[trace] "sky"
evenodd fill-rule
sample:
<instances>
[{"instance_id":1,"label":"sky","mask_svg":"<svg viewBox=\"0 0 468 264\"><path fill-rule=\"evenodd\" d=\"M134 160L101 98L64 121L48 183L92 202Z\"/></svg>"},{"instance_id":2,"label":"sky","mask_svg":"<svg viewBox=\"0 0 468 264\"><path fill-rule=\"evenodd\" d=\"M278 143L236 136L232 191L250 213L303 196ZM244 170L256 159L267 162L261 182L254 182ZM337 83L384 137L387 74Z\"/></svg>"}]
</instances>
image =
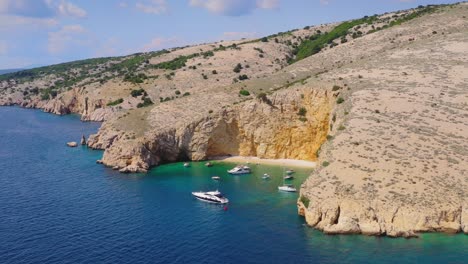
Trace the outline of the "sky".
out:
<instances>
[{"instance_id":1,"label":"sky","mask_svg":"<svg viewBox=\"0 0 468 264\"><path fill-rule=\"evenodd\" d=\"M0 0L0 69L25 68L53 64L87 58L125 55L140 52L224 40L259 37L306 26L340 21L430 4L454 3L459 1L444 0L132 0Z\"/></svg>"}]
</instances>

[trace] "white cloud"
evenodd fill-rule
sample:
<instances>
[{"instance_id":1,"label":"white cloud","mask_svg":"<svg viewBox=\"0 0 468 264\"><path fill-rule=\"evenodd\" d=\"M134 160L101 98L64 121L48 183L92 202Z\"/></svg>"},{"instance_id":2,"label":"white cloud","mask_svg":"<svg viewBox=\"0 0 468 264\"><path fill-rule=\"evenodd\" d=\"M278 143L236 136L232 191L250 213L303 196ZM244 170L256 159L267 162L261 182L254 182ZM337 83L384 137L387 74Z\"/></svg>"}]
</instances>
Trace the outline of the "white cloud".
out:
<instances>
[{"instance_id":1,"label":"white cloud","mask_svg":"<svg viewBox=\"0 0 468 264\"><path fill-rule=\"evenodd\" d=\"M272 9L277 8L279 4L279 0L189 0L189 5L196 7L200 7L204 8L213 13L222 15L235 16L239 16L244 15L249 13L255 9Z\"/></svg>"},{"instance_id":2,"label":"white cloud","mask_svg":"<svg viewBox=\"0 0 468 264\"><path fill-rule=\"evenodd\" d=\"M53 32L49 32L48 37L48 52L51 54L58 54L64 52L68 48L75 46L86 46L92 43L86 35L87 31L80 25L67 25L62 27L59 31Z\"/></svg>"},{"instance_id":3,"label":"white cloud","mask_svg":"<svg viewBox=\"0 0 468 264\"><path fill-rule=\"evenodd\" d=\"M258 34L255 32L224 32L222 36L222 39L225 40L238 40L244 38L255 38Z\"/></svg>"},{"instance_id":4,"label":"white cloud","mask_svg":"<svg viewBox=\"0 0 468 264\"><path fill-rule=\"evenodd\" d=\"M279 0L257 0L257 5L259 8L266 9L274 9L278 7L279 5Z\"/></svg>"},{"instance_id":5,"label":"white cloud","mask_svg":"<svg viewBox=\"0 0 468 264\"><path fill-rule=\"evenodd\" d=\"M152 14L161 14L167 12L167 4L165 0L150 0L152 1L141 2L137 2L136 4L136 8L141 11L145 13Z\"/></svg>"},{"instance_id":6,"label":"white cloud","mask_svg":"<svg viewBox=\"0 0 468 264\"><path fill-rule=\"evenodd\" d=\"M0 55L6 55L8 52L8 45L6 41L4 41L0 40Z\"/></svg>"},{"instance_id":7,"label":"white cloud","mask_svg":"<svg viewBox=\"0 0 468 264\"><path fill-rule=\"evenodd\" d=\"M0 0L0 14L20 16L42 18L47 17L51 17L55 14L46 1L32 0Z\"/></svg>"},{"instance_id":8,"label":"white cloud","mask_svg":"<svg viewBox=\"0 0 468 264\"><path fill-rule=\"evenodd\" d=\"M47 27L52 27L58 25L58 21L53 18L43 18L27 17L12 15L0 15L0 31L4 31L13 29L18 29L18 27L26 26L30 29L37 29Z\"/></svg>"},{"instance_id":9,"label":"white cloud","mask_svg":"<svg viewBox=\"0 0 468 264\"><path fill-rule=\"evenodd\" d=\"M85 10L69 2L62 0L57 5L57 10L60 15L73 17L77 18L81 18L86 17L87 13Z\"/></svg>"},{"instance_id":10,"label":"white cloud","mask_svg":"<svg viewBox=\"0 0 468 264\"><path fill-rule=\"evenodd\" d=\"M35 18L51 18L57 15L61 15L75 17L80 18L86 16L86 11L68 1L64 0L0 0L0 14L13 16L17 16Z\"/></svg>"},{"instance_id":11,"label":"white cloud","mask_svg":"<svg viewBox=\"0 0 468 264\"><path fill-rule=\"evenodd\" d=\"M157 38L153 38L150 42L144 45L143 44L142 50L146 52L158 50L175 46L183 44L181 40L175 37L166 38L158 37Z\"/></svg>"},{"instance_id":12,"label":"white cloud","mask_svg":"<svg viewBox=\"0 0 468 264\"><path fill-rule=\"evenodd\" d=\"M113 38L109 38L99 45L99 48L95 51L94 56L97 57L107 57L120 55L123 53L119 51L118 47L120 43L119 39L112 37Z\"/></svg>"}]
</instances>

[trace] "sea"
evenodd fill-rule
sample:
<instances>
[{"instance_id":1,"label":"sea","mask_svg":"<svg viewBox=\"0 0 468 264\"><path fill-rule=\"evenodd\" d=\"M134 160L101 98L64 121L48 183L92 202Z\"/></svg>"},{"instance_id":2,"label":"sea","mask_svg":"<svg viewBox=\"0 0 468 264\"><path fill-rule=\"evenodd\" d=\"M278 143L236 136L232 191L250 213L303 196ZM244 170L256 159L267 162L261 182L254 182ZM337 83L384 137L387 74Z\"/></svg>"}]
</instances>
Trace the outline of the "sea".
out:
<instances>
[{"instance_id":1,"label":"sea","mask_svg":"<svg viewBox=\"0 0 468 264\"><path fill-rule=\"evenodd\" d=\"M305 225L304 219L297 214L296 200L298 194L278 192L277 187L283 183L284 166L259 165L251 164L253 173L249 175L233 176L226 174L235 164L215 162L213 167L206 167L203 162L194 162L187 168L181 163L164 164L151 170L146 174L122 174L95 163L104 153L84 146L70 148L65 145L69 141L79 141L81 136L96 133L101 123L81 122L78 115L61 116L15 107L0 107L0 263L244 263L468 263L468 236L463 234L452 235L428 233L414 239L375 237L356 235L326 235ZM231 200L227 206L210 204L194 199L190 192L218 189ZM310 173L310 169L293 168L297 171L291 183L298 188ZM272 175L270 180L261 179L264 172ZM220 176L220 182L212 180L211 176Z\"/></svg>"}]
</instances>

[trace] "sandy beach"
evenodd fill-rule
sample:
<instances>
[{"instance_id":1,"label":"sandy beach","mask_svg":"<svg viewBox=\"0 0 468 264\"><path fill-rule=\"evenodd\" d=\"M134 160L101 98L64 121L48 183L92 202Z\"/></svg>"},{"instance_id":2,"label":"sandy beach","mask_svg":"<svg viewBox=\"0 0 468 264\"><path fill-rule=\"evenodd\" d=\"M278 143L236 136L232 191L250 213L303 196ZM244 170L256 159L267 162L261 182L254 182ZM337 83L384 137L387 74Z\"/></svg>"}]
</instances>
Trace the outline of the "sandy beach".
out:
<instances>
[{"instance_id":1,"label":"sandy beach","mask_svg":"<svg viewBox=\"0 0 468 264\"><path fill-rule=\"evenodd\" d=\"M260 164L277 165L290 167L313 168L315 168L316 164L315 162L302 160L286 159L263 159L255 157L233 156L229 157L220 157L212 158L212 160L227 162L236 163L241 163Z\"/></svg>"}]
</instances>

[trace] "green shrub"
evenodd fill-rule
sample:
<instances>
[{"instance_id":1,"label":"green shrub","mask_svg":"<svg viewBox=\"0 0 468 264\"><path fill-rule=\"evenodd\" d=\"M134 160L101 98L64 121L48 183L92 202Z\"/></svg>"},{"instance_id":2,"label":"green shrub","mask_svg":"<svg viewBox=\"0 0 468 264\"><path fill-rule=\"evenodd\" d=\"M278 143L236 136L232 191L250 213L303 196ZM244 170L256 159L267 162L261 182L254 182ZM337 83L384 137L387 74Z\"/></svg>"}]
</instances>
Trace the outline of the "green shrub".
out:
<instances>
[{"instance_id":1,"label":"green shrub","mask_svg":"<svg viewBox=\"0 0 468 264\"><path fill-rule=\"evenodd\" d=\"M264 53L264 51L260 48L254 47L254 50L258 51L260 53Z\"/></svg>"},{"instance_id":2,"label":"green shrub","mask_svg":"<svg viewBox=\"0 0 468 264\"><path fill-rule=\"evenodd\" d=\"M298 112L297 114L301 116L305 116L307 112L306 108L305 107L301 107Z\"/></svg>"},{"instance_id":3,"label":"green shrub","mask_svg":"<svg viewBox=\"0 0 468 264\"><path fill-rule=\"evenodd\" d=\"M268 42L268 38L267 37L263 37L262 39L261 37L261 42Z\"/></svg>"},{"instance_id":4,"label":"green shrub","mask_svg":"<svg viewBox=\"0 0 468 264\"><path fill-rule=\"evenodd\" d=\"M186 62L190 59L196 57L200 55L199 53L195 53L187 56L180 56L172 60L160 63L152 66L154 68L160 69L175 70L179 69L185 66L186 66Z\"/></svg>"},{"instance_id":5,"label":"green shrub","mask_svg":"<svg viewBox=\"0 0 468 264\"><path fill-rule=\"evenodd\" d=\"M240 72L243 68L241 64L239 63L234 67L233 71L236 73L240 73Z\"/></svg>"},{"instance_id":6,"label":"green shrub","mask_svg":"<svg viewBox=\"0 0 468 264\"><path fill-rule=\"evenodd\" d=\"M322 164L323 167L326 167L330 165L331 164L327 161L324 161Z\"/></svg>"},{"instance_id":7,"label":"green shrub","mask_svg":"<svg viewBox=\"0 0 468 264\"><path fill-rule=\"evenodd\" d=\"M129 73L124 76L124 81L133 83L135 84L142 83L148 78L144 73L140 73L136 75ZM103 80L99 81L102 83Z\"/></svg>"},{"instance_id":8,"label":"green shrub","mask_svg":"<svg viewBox=\"0 0 468 264\"><path fill-rule=\"evenodd\" d=\"M186 92L182 95L185 96L189 96L190 94L190 92Z\"/></svg>"},{"instance_id":9,"label":"green shrub","mask_svg":"<svg viewBox=\"0 0 468 264\"><path fill-rule=\"evenodd\" d=\"M218 74L218 73L215 69L214 71L213 69L212 74Z\"/></svg>"},{"instance_id":10,"label":"green shrub","mask_svg":"<svg viewBox=\"0 0 468 264\"><path fill-rule=\"evenodd\" d=\"M336 102L338 103L336 104L340 104L344 102L345 100L341 97L339 97Z\"/></svg>"},{"instance_id":11,"label":"green shrub","mask_svg":"<svg viewBox=\"0 0 468 264\"><path fill-rule=\"evenodd\" d=\"M332 91L336 91L341 89L343 87L337 86L339 85L334 85L332 89Z\"/></svg>"},{"instance_id":12,"label":"green shrub","mask_svg":"<svg viewBox=\"0 0 468 264\"><path fill-rule=\"evenodd\" d=\"M115 106L120 104L123 103L124 100L121 98L117 99L117 100L107 103L107 106Z\"/></svg>"},{"instance_id":13,"label":"green shrub","mask_svg":"<svg viewBox=\"0 0 468 264\"><path fill-rule=\"evenodd\" d=\"M178 90L176 90L175 93L176 95L180 95L182 93Z\"/></svg>"},{"instance_id":14,"label":"green shrub","mask_svg":"<svg viewBox=\"0 0 468 264\"><path fill-rule=\"evenodd\" d=\"M242 75L241 75L237 78L240 80L246 80L250 78L246 75L244 74Z\"/></svg>"},{"instance_id":15,"label":"green shrub","mask_svg":"<svg viewBox=\"0 0 468 264\"><path fill-rule=\"evenodd\" d=\"M242 89L244 90L240 90L239 94L245 96L249 96L250 94L250 92L246 90Z\"/></svg>"},{"instance_id":16,"label":"green shrub","mask_svg":"<svg viewBox=\"0 0 468 264\"><path fill-rule=\"evenodd\" d=\"M378 18L375 16L370 17L364 17L364 18L342 23L334 28L329 32L321 32L317 31L317 34L313 35L309 39L304 41L298 46L296 51L297 55L295 60L291 60L290 62L296 62L319 52L324 48L326 44L331 44L335 39L339 39L347 35L349 30L355 26L365 23L368 23L373 21Z\"/></svg>"},{"instance_id":17,"label":"green shrub","mask_svg":"<svg viewBox=\"0 0 468 264\"><path fill-rule=\"evenodd\" d=\"M151 105L153 105L153 103L151 99L147 97L145 97L143 101L143 103L139 103L137 106L137 108L140 108L145 107Z\"/></svg>"},{"instance_id":18,"label":"green shrub","mask_svg":"<svg viewBox=\"0 0 468 264\"><path fill-rule=\"evenodd\" d=\"M143 89L140 89L136 90L132 90L131 92L131 96L133 97L137 97L143 95L145 95L146 97L147 94L145 90Z\"/></svg>"},{"instance_id":19,"label":"green shrub","mask_svg":"<svg viewBox=\"0 0 468 264\"><path fill-rule=\"evenodd\" d=\"M309 198L305 197L306 196L301 195L300 200L307 209L308 207L310 202Z\"/></svg>"}]
</instances>

